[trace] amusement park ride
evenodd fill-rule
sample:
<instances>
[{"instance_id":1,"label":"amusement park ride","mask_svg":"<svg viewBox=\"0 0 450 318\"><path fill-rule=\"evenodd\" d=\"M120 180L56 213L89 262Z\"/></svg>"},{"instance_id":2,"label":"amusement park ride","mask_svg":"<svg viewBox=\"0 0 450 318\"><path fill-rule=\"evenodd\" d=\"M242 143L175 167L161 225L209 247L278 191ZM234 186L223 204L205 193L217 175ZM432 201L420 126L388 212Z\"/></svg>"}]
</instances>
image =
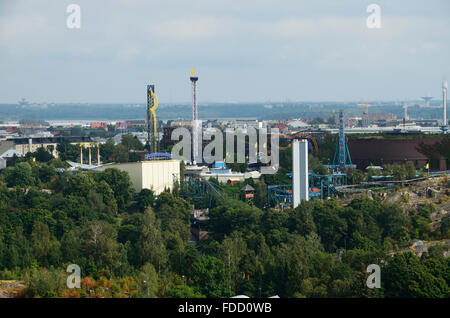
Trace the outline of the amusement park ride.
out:
<instances>
[{"instance_id":1,"label":"amusement park ride","mask_svg":"<svg viewBox=\"0 0 450 318\"><path fill-rule=\"evenodd\" d=\"M339 134L339 140L332 164L327 166L332 173L323 175L309 171L307 183L309 185L307 199L326 199L339 194L337 187L347 185L347 178L346 169L356 167L351 161L344 129L344 114L342 109L339 114L339 121L340 125ZM200 177L198 174L190 174L186 173L180 183L179 190L181 197L190 198L196 208L210 208L220 202L224 202L226 196L217 184ZM293 184L268 185L268 206L280 210L293 207ZM295 140L306 140L308 152L318 154L318 146L316 141L312 135L305 133L300 133L293 135L285 135L271 136L290 142L285 147L278 144L279 150L285 150L291 147ZM297 160L305 160L303 156ZM292 173L286 174L292 178Z\"/></svg>"},{"instance_id":2,"label":"amusement park ride","mask_svg":"<svg viewBox=\"0 0 450 318\"><path fill-rule=\"evenodd\" d=\"M345 136L344 116L343 109L339 113L339 140L332 164L326 166L333 172L330 174L320 175L310 171L308 176L309 190L309 198L314 199L326 199L338 194L336 187L347 184L347 178L346 169L357 167L352 163ZM292 184L286 184L282 185L268 185L268 202L270 206L281 210L293 207L293 201ZM302 133L291 137L288 139L307 139L309 144L312 144L317 155L318 152L317 142L311 135ZM284 149L280 147L281 151ZM281 139L285 138L284 135ZM290 177L292 174L288 174Z\"/></svg>"},{"instance_id":3,"label":"amusement park ride","mask_svg":"<svg viewBox=\"0 0 450 318\"><path fill-rule=\"evenodd\" d=\"M155 93L155 85L147 85L147 123L148 127L147 131L148 137L148 146L150 153L158 153L157 128L157 119L155 111L158 106L158 99Z\"/></svg>"},{"instance_id":4,"label":"amusement park ride","mask_svg":"<svg viewBox=\"0 0 450 318\"><path fill-rule=\"evenodd\" d=\"M356 167L351 161L344 132L344 116L343 111L340 111L340 121L339 140L334 157L333 164L326 166L330 169L331 173L322 175L309 171L308 176L308 199L326 199L339 194L338 187L347 185L347 178L346 169ZM196 208L201 208L212 207L217 203L224 202L226 196L217 184L202 178L198 175L192 174L185 174L184 178L180 183L179 191L181 196L191 199ZM268 206L280 210L293 207L293 184L292 184L268 185ZM318 154L318 146L316 141L312 135L305 133L297 133L299 134L289 136L283 135L278 136L280 140L286 140L290 143L285 146L278 145L279 150L285 150L292 147L292 143L296 140L307 140L308 146L308 152ZM292 173L287 175L292 178Z\"/></svg>"},{"instance_id":5,"label":"amusement park ride","mask_svg":"<svg viewBox=\"0 0 450 318\"><path fill-rule=\"evenodd\" d=\"M285 150L290 147L294 148L292 153L297 153L293 158L293 164L295 175L289 174L294 181L295 185L291 184L273 185L268 186L268 205L276 209L291 208L302 200L315 199L325 199L338 194L336 187L347 184L346 168L356 168L352 163L345 136L344 121L344 114L342 109L339 114L339 140L332 164L327 166L330 170L331 174L320 175L308 170L308 152L318 154L318 144L312 135L303 132L293 135L275 135L271 137L289 142L286 146L280 146L278 142L270 144L276 144L279 150ZM226 196L219 186L195 173L185 172L179 181L178 190L180 196L187 198L193 203L196 208L208 208L225 201ZM158 100L155 93L155 85L147 85L147 99L148 145L149 153L145 160L156 160L171 157L172 154L158 153L156 108L158 107ZM197 118L197 84L198 78L191 69L190 80L192 84L193 94L193 134L198 135ZM299 201L298 193L294 202L293 188L299 192L299 186L302 190ZM193 161L196 162L196 139L194 136ZM302 155L298 156L298 144L303 144ZM300 166L301 177L297 174Z\"/></svg>"},{"instance_id":6,"label":"amusement park ride","mask_svg":"<svg viewBox=\"0 0 450 318\"><path fill-rule=\"evenodd\" d=\"M150 152L145 155L144 159L149 161L156 160L160 160L171 159L172 155L169 153L164 153L158 152L159 148L158 138L157 121L157 117L155 112L159 105L158 99L155 93L155 85L147 85L147 128L148 150Z\"/></svg>"}]
</instances>

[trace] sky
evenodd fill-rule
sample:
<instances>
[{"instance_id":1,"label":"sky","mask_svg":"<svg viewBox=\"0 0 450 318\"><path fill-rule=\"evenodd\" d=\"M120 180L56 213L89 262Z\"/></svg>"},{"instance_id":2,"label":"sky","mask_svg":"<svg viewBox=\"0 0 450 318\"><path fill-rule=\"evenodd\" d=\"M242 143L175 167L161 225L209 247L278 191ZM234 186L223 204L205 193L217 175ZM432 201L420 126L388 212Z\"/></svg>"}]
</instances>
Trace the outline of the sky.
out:
<instances>
[{"instance_id":1,"label":"sky","mask_svg":"<svg viewBox=\"0 0 450 318\"><path fill-rule=\"evenodd\" d=\"M450 77L450 1L446 0L369 0L127 0L0 0L0 103L15 103L22 97L32 102L61 102L146 103L146 84L154 84L160 103L190 102L191 98L190 69L194 68L198 77L198 103L215 102L256 102L413 100L427 94L440 99L442 79ZM69 4L78 4L81 9L81 28L69 29L66 22L69 15L66 11ZM370 14L366 11L369 4L377 4L380 8L381 28L368 28L366 21Z\"/></svg>"}]
</instances>

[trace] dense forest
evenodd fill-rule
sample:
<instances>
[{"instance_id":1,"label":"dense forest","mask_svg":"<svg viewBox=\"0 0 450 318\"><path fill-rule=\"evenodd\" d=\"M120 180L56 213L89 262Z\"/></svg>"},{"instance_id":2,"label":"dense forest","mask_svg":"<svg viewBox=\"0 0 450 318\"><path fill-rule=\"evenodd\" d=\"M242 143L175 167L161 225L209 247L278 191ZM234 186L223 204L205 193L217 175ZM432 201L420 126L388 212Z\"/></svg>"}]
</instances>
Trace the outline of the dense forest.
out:
<instances>
[{"instance_id":1,"label":"dense forest","mask_svg":"<svg viewBox=\"0 0 450 318\"><path fill-rule=\"evenodd\" d=\"M283 297L450 297L450 259L443 256L444 246L436 245L420 258L407 249L412 239L423 238L438 240L450 237L450 217L444 218L439 227L434 229L430 225L433 206L426 206L411 214L405 214L399 205L382 203L363 196L345 204L338 199L305 201L294 210L274 211L259 204L251 205L231 198L209 211L210 239L199 241L195 246L190 240L190 204L175 193L165 192L156 197L150 189L134 193L127 173L112 168L100 172L68 173L58 169L64 162L44 154L40 149L40 154L36 153L15 162L0 173L0 280L16 279L25 281L27 287L20 295L24 297L226 297L243 294L253 297L264 297L276 295ZM81 268L82 280L80 289L66 289L66 269L69 264L78 264ZM381 289L370 289L365 285L368 274L366 269L369 264L378 264L381 268Z\"/></svg>"}]
</instances>

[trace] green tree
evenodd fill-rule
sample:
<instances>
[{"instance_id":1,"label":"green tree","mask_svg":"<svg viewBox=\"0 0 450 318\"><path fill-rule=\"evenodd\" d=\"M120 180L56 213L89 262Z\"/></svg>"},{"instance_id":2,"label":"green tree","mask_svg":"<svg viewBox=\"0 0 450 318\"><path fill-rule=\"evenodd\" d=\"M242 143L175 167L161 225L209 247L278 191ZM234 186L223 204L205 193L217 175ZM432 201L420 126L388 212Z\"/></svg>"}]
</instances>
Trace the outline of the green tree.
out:
<instances>
[{"instance_id":1,"label":"green tree","mask_svg":"<svg viewBox=\"0 0 450 318\"><path fill-rule=\"evenodd\" d=\"M59 243L52 236L47 225L40 222L36 222L33 227L33 230L31 234L31 243L35 257L40 263L44 265L48 265L49 261L49 257L52 250L53 249L57 248L59 253Z\"/></svg>"},{"instance_id":2,"label":"green tree","mask_svg":"<svg viewBox=\"0 0 450 318\"><path fill-rule=\"evenodd\" d=\"M375 176L379 176L380 174L379 170L371 168L370 167L367 171L367 181L372 181L372 177ZM386 174L389 170L388 166L384 168L386 169L384 171Z\"/></svg>"},{"instance_id":3,"label":"green tree","mask_svg":"<svg viewBox=\"0 0 450 318\"><path fill-rule=\"evenodd\" d=\"M251 232L258 232L260 222L263 212L258 208L250 206L239 200L228 200L224 204L212 209L209 214L210 219L209 224L210 229L219 240L221 238L225 235L230 235L232 232L237 230L241 232L245 235Z\"/></svg>"},{"instance_id":4,"label":"green tree","mask_svg":"<svg viewBox=\"0 0 450 318\"><path fill-rule=\"evenodd\" d=\"M86 197L91 189L95 186L95 182L91 174L85 173L81 173L74 175L71 177L69 182L70 186L67 190L69 193L78 196L82 197Z\"/></svg>"},{"instance_id":5,"label":"green tree","mask_svg":"<svg viewBox=\"0 0 450 318\"><path fill-rule=\"evenodd\" d=\"M114 141L112 139L108 139L106 143L100 145L100 149L101 157L105 160L103 161L108 162L112 157L114 153L115 149Z\"/></svg>"},{"instance_id":6,"label":"green tree","mask_svg":"<svg viewBox=\"0 0 450 318\"><path fill-rule=\"evenodd\" d=\"M358 169L348 168L347 171L348 184L358 184L364 181L364 174L362 171Z\"/></svg>"},{"instance_id":7,"label":"green tree","mask_svg":"<svg viewBox=\"0 0 450 318\"><path fill-rule=\"evenodd\" d=\"M448 238L450 237L450 216L448 215L446 216L445 216L441 219L440 232L443 237Z\"/></svg>"},{"instance_id":8,"label":"green tree","mask_svg":"<svg viewBox=\"0 0 450 318\"><path fill-rule=\"evenodd\" d=\"M314 216L313 218L314 210L314 202L308 201L302 201L300 205L289 213L289 216L287 222L288 227L291 233L296 233L305 236L311 233L316 231L316 226L314 222Z\"/></svg>"},{"instance_id":9,"label":"green tree","mask_svg":"<svg viewBox=\"0 0 450 318\"><path fill-rule=\"evenodd\" d=\"M240 232L234 232L229 236L226 235L219 248L221 258L227 269L230 276L228 280L230 285L230 289L236 291L241 275L240 265L243 260L244 256L246 256L248 252L247 250L247 246Z\"/></svg>"},{"instance_id":10,"label":"green tree","mask_svg":"<svg viewBox=\"0 0 450 318\"><path fill-rule=\"evenodd\" d=\"M155 198L154 193L152 190L148 189L142 189L137 198L139 208L143 211L148 207L152 207L155 201Z\"/></svg>"},{"instance_id":11,"label":"green tree","mask_svg":"<svg viewBox=\"0 0 450 318\"><path fill-rule=\"evenodd\" d=\"M393 164L393 176L394 180L400 181L401 180L405 180L407 175L407 172L404 165Z\"/></svg>"},{"instance_id":12,"label":"green tree","mask_svg":"<svg viewBox=\"0 0 450 318\"><path fill-rule=\"evenodd\" d=\"M262 181L258 181L255 185L255 204L258 208L263 209L266 207L267 203L267 186L264 182L264 180L260 180Z\"/></svg>"},{"instance_id":13,"label":"green tree","mask_svg":"<svg viewBox=\"0 0 450 318\"><path fill-rule=\"evenodd\" d=\"M449 288L447 283L443 278L434 276L430 271L430 269L420 263L420 259L411 252L396 254L392 259L388 260L387 264L382 270L383 276L382 285L385 297L418 298L441 298L448 297Z\"/></svg>"},{"instance_id":14,"label":"green tree","mask_svg":"<svg viewBox=\"0 0 450 318\"><path fill-rule=\"evenodd\" d=\"M131 133L127 133L122 135L121 142L122 145L125 146L128 151L133 150L142 150L144 149L144 145L141 143L137 137L132 135Z\"/></svg>"},{"instance_id":15,"label":"green tree","mask_svg":"<svg viewBox=\"0 0 450 318\"><path fill-rule=\"evenodd\" d=\"M194 283L193 287L196 292L212 298L229 297L231 294L228 284L229 274L223 262L218 258L211 256L205 256L198 259L192 266L190 277Z\"/></svg>"},{"instance_id":16,"label":"green tree","mask_svg":"<svg viewBox=\"0 0 450 318\"><path fill-rule=\"evenodd\" d=\"M7 169L6 180L9 187L16 187L14 186L24 187L34 185L35 179L32 173L32 169L29 163L25 162L21 162L15 166Z\"/></svg>"},{"instance_id":17,"label":"green tree","mask_svg":"<svg viewBox=\"0 0 450 318\"><path fill-rule=\"evenodd\" d=\"M340 208L335 200L330 200L325 202L320 201L316 202L313 215L315 224L317 228L317 232L321 238L322 243L327 251L334 252L338 248L344 247L345 237L347 230L347 224L345 220L339 216L339 212Z\"/></svg>"},{"instance_id":18,"label":"green tree","mask_svg":"<svg viewBox=\"0 0 450 318\"><path fill-rule=\"evenodd\" d=\"M147 298L151 298L156 297L158 289L158 275L153 265L147 262L141 269L139 273L136 278L138 286L137 297Z\"/></svg>"},{"instance_id":19,"label":"green tree","mask_svg":"<svg viewBox=\"0 0 450 318\"><path fill-rule=\"evenodd\" d=\"M71 136L82 136L84 135L84 131L83 127L79 126L81 125L76 125L71 128Z\"/></svg>"},{"instance_id":20,"label":"green tree","mask_svg":"<svg viewBox=\"0 0 450 318\"><path fill-rule=\"evenodd\" d=\"M168 258L167 251L162 237L160 221L156 219L155 215L152 209L148 208L144 213L142 221L140 225L140 231L138 240L136 246L138 256L137 257L139 263L144 264L148 262L152 264L157 269L158 273L166 266Z\"/></svg>"},{"instance_id":21,"label":"green tree","mask_svg":"<svg viewBox=\"0 0 450 318\"><path fill-rule=\"evenodd\" d=\"M52 269L40 269L42 270L33 269L25 273L25 279L26 287L24 291L24 297L32 297L53 298L60 297L65 289L66 278L62 271L56 269L50 268Z\"/></svg>"},{"instance_id":22,"label":"green tree","mask_svg":"<svg viewBox=\"0 0 450 318\"><path fill-rule=\"evenodd\" d=\"M32 266L35 262L32 249L29 242L25 236L23 230L22 226L13 226L13 230L9 234L9 247L5 253L4 257L6 268L28 268Z\"/></svg>"},{"instance_id":23,"label":"green tree","mask_svg":"<svg viewBox=\"0 0 450 318\"><path fill-rule=\"evenodd\" d=\"M103 221L92 221L82 228L80 230L79 237L82 254L87 258L92 257L94 261L98 264L100 268L106 267L107 268L111 268L118 258L119 255L118 250L118 244L116 240L117 234L113 226Z\"/></svg>"},{"instance_id":24,"label":"green tree","mask_svg":"<svg viewBox=\"0 0 450 318\"><path fill-rule=\"evenodd\" d=\"M128 150L126 146L122 144L117 144L119 145L115 146L112 154L112 157L114 161L121 163L125 162L129 162L129 154Z\"/></svg>"},{"instance_id":25,"label":"green tree","mask_svg":"<svg viewBox=\"0 0 450 318\"><path fill-rule=\"evenodd\" d=\"M50 161L50 160L54 158L52 154L46 149L42 147L39 147L35 153L33 155L36 159L36 161L45 163Z\"/></svg>"},{"instance_id":26,"label":"green tree","mask_svg":"<svg viewBox=\"0 0 450 318\"><path fill-rule=\"evenodd\" d=\"M38 177L42 183L43 182L46 183L50 181L52 177L56 176L56 172L55 168L51 165L45 164L43 164L39 166L38 171Z\"/></svg>"},{"instance_id":27,"label":"green tree","mask_svg":"<svg viewBox=\"0 0 450 318\"><path fill-rule=\"evenodd\" d=\"M409 179L414 179L416 176L416 169L414 165L411 161L407 161L404 166L405 168L406 178Z\"/></svg>"},{"instance_id":28,"label":"green tree","mask_svg":"<svg viewBox=\"0 0 450 318\"><path fill-rule=\"evenodd\" d=\"M73 230L72 230L65 233L64 234L61 239L61 248L62 260L67 263L77 263L79 260L81 256L81 251L80 242L75 234Z\"/></svg>"},{"instance_id":29,"label":"green tree","mask_svg":"<svg viewBox=\"0 0 450 318\"><path fill-rule=\"evenodd\" d=\"M171 298L204 298L204 296L197 292L195 292L193 288L189 286L185 285L177 285L171 289L166 292L166 297Z\"/></svg>"},{"instance_id":30,"label":"green tree","mask_svg":"<svg viewBox=\"0 0 450 318\"><path fill-rule=\"evenodd\" d=\"M321 175L325 175L329 173L328 168L323 165L318 158L314 156L311 154L309 154L308 157L309 157L308 161L309 169L313 171L315 173Z\"/></svg>"},{"instance_id":31,"label":"green tree","mask_svg":"<svg viewBox=\"0 0 450 318\"><path fill-rule=\"evenodd\" d=\"M69 142L63 140L61 143L57 144L57 148L56 149L58 153L61 160L64 161L75 161L79 158L80 152L79 146L70 144Z\"/></svg>"},{"instance_id":32,"label":"green tree","mask_svg":"<svg viewBox=\"0 0 450 318\"><path fill-rule=\"evenodd\" d=\"M179 197L177 197L172 194L168 192L162 192L158 197L155 202L155 214L157 218L161 220L162 224L162 229L165 230L167 229L171 220L179 220L186 225L189 225L190 210L190 206L186 201Z\"/></svg>"},{"instance_id":33,"label":"green tree","mask_svg":"<svg viewBox=\"0 0 450 318\"><path fill-rule=\"evenodd\" d=\"M103 171L99 173L95 174L97 182L105 181L111 188L114 194L114 197L117 203L119 210L122 211L129 205L133 192L132 184L129 176L127 172L123 171L113 168L108 168Z\"/></svg>"}]
</instances>

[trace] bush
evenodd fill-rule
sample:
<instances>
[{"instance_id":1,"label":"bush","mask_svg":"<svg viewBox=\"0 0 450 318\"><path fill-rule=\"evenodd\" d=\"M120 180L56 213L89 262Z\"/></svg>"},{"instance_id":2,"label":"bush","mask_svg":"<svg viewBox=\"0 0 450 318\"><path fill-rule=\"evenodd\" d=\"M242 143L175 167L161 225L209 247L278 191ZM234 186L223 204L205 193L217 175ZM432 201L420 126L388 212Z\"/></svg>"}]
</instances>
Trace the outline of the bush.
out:
<instances>
[{"instance_id":1,"label":"bush","mask_svg":"<svg viewBox=\"0 0 450 318\"><path fill-rule=\"evenodd\" d=\"M66 278L62 271L51 268L52 269L33 269L26 273L25 274L25 279L26 287L23 294L24 297L45 298L56 298L61 296L65 289L66 285Z\"/></svg>"}]
</instances>

